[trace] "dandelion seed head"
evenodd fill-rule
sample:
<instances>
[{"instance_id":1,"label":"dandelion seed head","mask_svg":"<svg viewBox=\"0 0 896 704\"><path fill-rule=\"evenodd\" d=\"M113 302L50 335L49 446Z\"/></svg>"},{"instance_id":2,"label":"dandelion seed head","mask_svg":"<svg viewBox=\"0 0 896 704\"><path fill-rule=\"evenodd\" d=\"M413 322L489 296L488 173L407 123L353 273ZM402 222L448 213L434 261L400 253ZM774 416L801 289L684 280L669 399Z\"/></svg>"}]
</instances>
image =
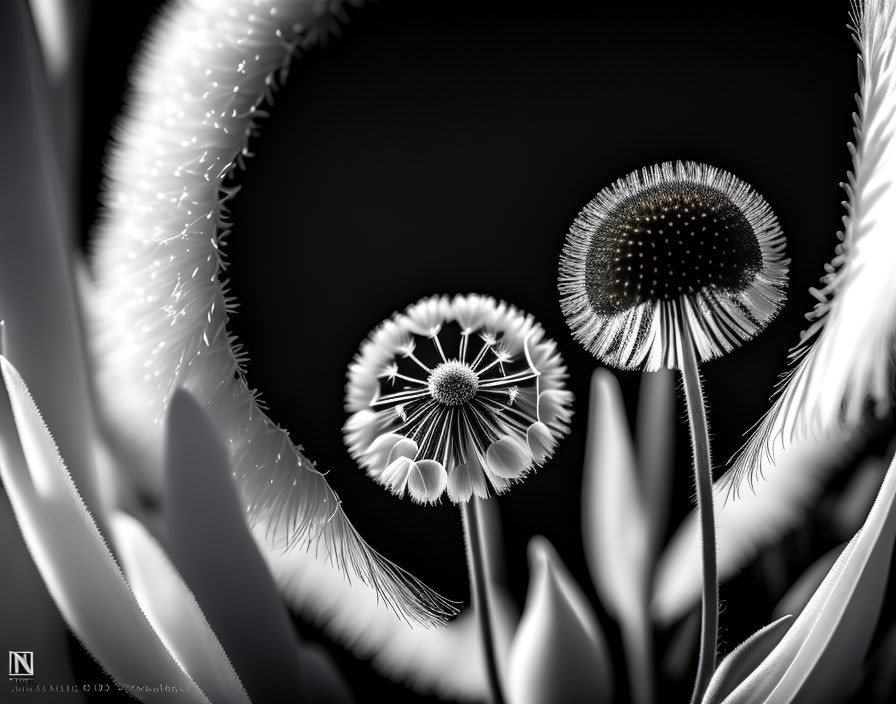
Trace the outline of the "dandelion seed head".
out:
<instances>
[{"instance_id":1,"label":"dandelion seed head","mask_svg":"<svg viewBox=\"0 0 896 704\"><path fill-rule=\"evenodd\" d=\"M564 387L565 371L555 345L531 317L489 297L473 295L425 298L382 324L366 339L348 372L346 406L351 415L343 429L347 447L372 478L401 497L407 493L418 503L435 503L446 492L452 502L468 501L474 494L483 498L501 493L551 456L560 437L567 432L572 396Z\"/></svg>"},{"instance_id":2,"label":"dandelion seed head","mask_svg":"<svg viewBox=\"0 0 896 704\"><path fill-rule=\"evenodd\" d=\"M468 364L456 361L450 361L439 364L433 371L428 380L428 387L431 397L438 403L444 406L461 406L472 400L475 395L479 385L478 377Z\"/></svg>"},{"instance_id":3,"label":"dandelion seed head","mask_svg":"<svg viewBox=\"0 0 896 704\"><path fill-rule=\"evenodd\" d=\"M784 240L778 222L767 203L751 187L723 170L692 162L668 162L633 173L600 192L588 203L572 225L561 259L559 280L562 307L575 337L601 360L616 367L651 369L680 366L680 325L687 324L701 361L720 356L758 333L778 312L784 301L788 261L784 256Z\"/></svg>"}]
</instances>

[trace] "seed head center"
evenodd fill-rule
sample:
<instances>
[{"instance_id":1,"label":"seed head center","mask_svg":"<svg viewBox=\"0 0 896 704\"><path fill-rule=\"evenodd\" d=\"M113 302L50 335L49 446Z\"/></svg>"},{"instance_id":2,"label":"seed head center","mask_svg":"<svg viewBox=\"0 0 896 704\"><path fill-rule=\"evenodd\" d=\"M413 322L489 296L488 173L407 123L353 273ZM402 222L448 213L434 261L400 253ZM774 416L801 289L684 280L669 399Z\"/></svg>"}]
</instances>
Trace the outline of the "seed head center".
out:
<instances>
[{"instance_id":1,"label":"seed head center","mask_svg":"<svg viewBox=\"0 0 896 704\"><path fill-rule=\"evenodd\" d=\"M475 395L478 389L479 383L477 375L467 364L457 361L448 361L440 364L433 370L428 379L428 385L429 393L436 402L446 406L460 406L470 401Z\"/></svg>"}]
</instances>

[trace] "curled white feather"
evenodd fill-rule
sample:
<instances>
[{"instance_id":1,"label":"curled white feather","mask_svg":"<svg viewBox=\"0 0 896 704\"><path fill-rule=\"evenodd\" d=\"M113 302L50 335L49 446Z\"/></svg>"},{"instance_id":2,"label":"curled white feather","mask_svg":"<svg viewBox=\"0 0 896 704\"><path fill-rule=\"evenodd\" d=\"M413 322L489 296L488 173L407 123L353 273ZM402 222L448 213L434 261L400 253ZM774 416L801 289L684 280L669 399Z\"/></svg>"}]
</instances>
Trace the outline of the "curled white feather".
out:
<instances>
[{"instance_id":1,"label":"curled white feather","mask_svg":"<svg viewBox=\"0 0 896 704\"><path fill-rule=\"evenodd\" d=\"M297 50L318 39L333 23L341 4L309 0L185 0L172 6L155 24L136 71L132 95L108 157L103 216L95 237L94 265L96 284L94 339L100 389L110 419L146 459L146 485L157 493L161 480L162 423L172 391L183 386L206 405L229 442L237 482L251 522L263 527L270 545L316 547L341 570L371 585L385 602L410 621L431 623L454 611L450 604L370 548L348 521L339 500L322 475L287 434L264 414L243 375L239 349L225 327L232 303L222 279L221 237L228 230L226 200L236 192L228 187L228 176L241 164L261 110Z\"/></svg>"}]
</instances>

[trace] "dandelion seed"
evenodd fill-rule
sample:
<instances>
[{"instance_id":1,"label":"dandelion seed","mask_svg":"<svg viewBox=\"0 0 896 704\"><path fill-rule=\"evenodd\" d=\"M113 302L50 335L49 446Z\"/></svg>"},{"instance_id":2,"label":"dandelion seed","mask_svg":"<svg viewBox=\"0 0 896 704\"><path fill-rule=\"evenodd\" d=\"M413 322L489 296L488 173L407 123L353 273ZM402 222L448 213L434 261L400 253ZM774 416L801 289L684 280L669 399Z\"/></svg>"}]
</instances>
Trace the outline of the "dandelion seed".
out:
<instances>
[{"instance_id":1,"label":"dandelion seed","mask_svg":"<svg viewBox=\"0 0 896 704\"><path fill-rule=\"evenodd\" d=\"M681 369L693 450L697 505L701 524L703 581L701 648L691 704L701 701L715 669L718 632L718 578L709 435L698 363L722 355L757 334L776 316L784 301L788 261L784 255L784 237L770 206L749 186L723 170L692 162L667 162L631 174L598 193L574 221L561 257L559 284L562 308L575 338L597 358L615 367L653 371L664 366ZM627 261L642 257L646 250L663 266L654 267L650 283ZM675 230L675 239L664 235L666 229Z\"/></svg>"},{"instance_id":2,"label":"dandelion seed","mask_svg":"<svg viewBox=\"0 0 896 704\"><path fill-rule=\"evenodd\" d=\"M382 324L366 339L348 372L346 407L352 414L344 426L345 441L353 457L367 469L368 475L400 497L409 494L416 503L436 503L446 491L451 502L459 503L465 537L471 593L479 627L492 701L497 704L504 702L490 614L491 607L484 560L484 530L480 501L493 493L498 495L552 455L560 437L568 431L572 394L564 388L565 370L555 345L533 319L507 304L484 296L470 295L451 298L435 296L421 300Z\"/></svg>"},{"instance_id":3,"label":"dandelion seed","mask_svg":"<svg viewBox=\"0 0 896 704\"><path fill-rule=\"evenodd\" d=\"M376 481L401 497L407 494L418 503L435 503L446 492L454 503L501 493L551 456L559 438L567 431L572 395L564 388L565 371L553 341L545 339L542 328L532 319L511 306L488 297L473 295L425 298L383 324L365 342L349 370L346 407L352 413L343 430L350 452Z\"/></svg>"},{"instance_id":4,"label":"dandelion seed","mask_svg":"<svg viewBox=\"0 0 896 704\"><path fill-rule=\"evenodd\" d=\"M784 256L784 240L778 221L768 204L748 184L717 168L692 162L667 162L631 174L598 193L581 212L571 227L561 260L559 284L562 308L575 337L597 358L614 367L648 370L681 367L681 327L687 325L700 362L721 356L757 334L775 317L783 304L789 260ZM659 263L648 280L625 261L647 252ZM679 233L680 240L663 235L665 226ZM637 227L639 239L631 239L630 232ZM647 227L636 226L647 219L652 223ZM678 223L681 213L693 214Z\"/></svg>"}]
</instances>

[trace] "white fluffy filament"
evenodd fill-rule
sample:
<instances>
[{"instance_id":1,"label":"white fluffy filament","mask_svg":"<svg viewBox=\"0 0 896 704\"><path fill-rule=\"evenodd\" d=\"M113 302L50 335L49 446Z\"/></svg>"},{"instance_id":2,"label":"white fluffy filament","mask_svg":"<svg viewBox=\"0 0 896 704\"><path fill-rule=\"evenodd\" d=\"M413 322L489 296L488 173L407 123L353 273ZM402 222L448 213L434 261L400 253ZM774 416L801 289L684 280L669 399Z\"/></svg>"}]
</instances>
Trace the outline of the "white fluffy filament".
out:
<instances>
[{"instance_id":1,"label":"white fluffy filament","mask_svg":"<svg viewBox=\"0 0 896 704\"><path fill-rule=\"evenodd\" d=\"M855 122L855 146L850 145L854 170L848 175L845 226L832 263L827 266L821 290L811 289L818 302L809 317L812 323L793 352L794 368L773 407L763 419L730 471L721 480L735 490L742 479L752 480L771 466L781 450L799 440L823 436L839 426L857 428L872 403L879 416L890 409L893 377L893 349L896 338L896 209L896 4L888 0L869 0L854 9L855 36L860 52L861 85Z\"/></svg>"}]
</instances>

